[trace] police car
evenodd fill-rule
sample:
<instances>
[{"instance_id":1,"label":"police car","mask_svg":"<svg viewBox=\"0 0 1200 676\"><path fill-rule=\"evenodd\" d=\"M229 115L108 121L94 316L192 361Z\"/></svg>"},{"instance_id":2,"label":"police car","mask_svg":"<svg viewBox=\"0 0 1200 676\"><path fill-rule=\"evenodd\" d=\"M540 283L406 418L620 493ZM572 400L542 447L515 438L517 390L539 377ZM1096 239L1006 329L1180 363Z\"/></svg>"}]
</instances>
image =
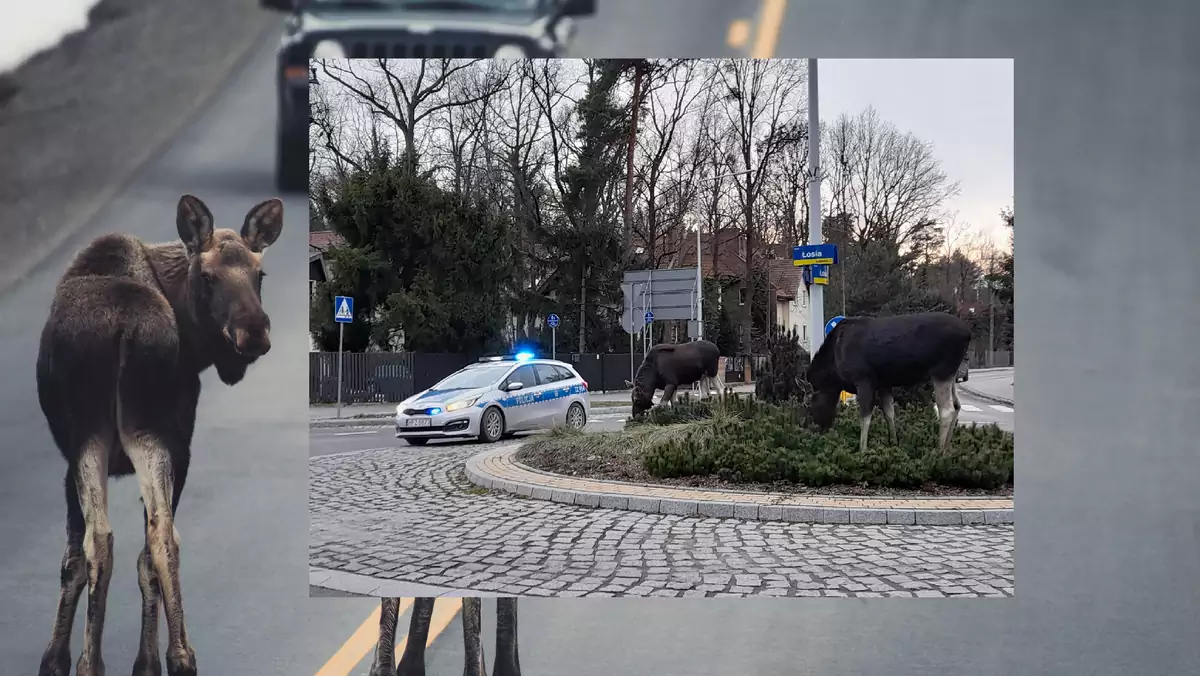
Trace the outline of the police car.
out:
<instances>
[{"instance_id":1,"label":"police car","mask_svg":"<svg viewBox=\"0 0 1200 676\"><path fill-rule=\"evenodd\" d=\"M288 12L278 53L277 98L276 181L281 191L299 191L308 189L309 97L310 59L371 58L552 58L564 56L576 32L575 18L595 15L596 0L260 0L262 7Z\"/></svg>"},{"instance_id":2,"label":"police car","mask_svg":"<svg viewBox=\"0 0 1200 676\"><path fill-rule=\"evenodd\" d=\"M491 443L513 432L541 430L563 425L580 430L586 425L590 411L588 384L569 364L554 360L535 358L531 353L520 353L513 356L485 358L454 373L431 388L406 399L397 406L395 422L396 436L413 445L423 445L431 439L458 438L477 438Z\"/></svg>"}]
</instances>

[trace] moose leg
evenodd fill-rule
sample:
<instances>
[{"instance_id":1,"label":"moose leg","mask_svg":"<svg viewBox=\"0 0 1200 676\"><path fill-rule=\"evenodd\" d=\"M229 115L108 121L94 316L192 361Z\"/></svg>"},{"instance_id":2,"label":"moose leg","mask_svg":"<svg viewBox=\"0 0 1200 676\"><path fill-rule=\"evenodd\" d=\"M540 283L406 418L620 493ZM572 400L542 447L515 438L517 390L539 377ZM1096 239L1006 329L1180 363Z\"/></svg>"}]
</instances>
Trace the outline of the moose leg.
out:
<instances>
[{"instance_id":1,"label":"moose leg","mask_svg":"<svg viewBox=\"0 0 1200 676\"><path fill-rule=\"evenodd\" d=\"M485 659L481 642L481 599L477 597L467 597L462 599L462 619L464 635L464 676L486 676Z\"/></svg>"},{"instance_id":2,"label":"moose leg","mask_svg":"<svg viewBox=\"0 0 1200 676\"><path fill-rule=\"evenodd\" d=\"M138 582L142 597L142 623L140 645L133 669L134 676L160 676L162 672L161 659L159 652L158 630L159 606L161 602L161 590L155 569L148 538L137 560ZM149 514L144 510L144 530L149 533Z\"/></svg>"},{"instance_id":3,"label":"moose leg","mask_svg":"<svg viewBox=\"0 0 1200 676\"><path fill-rule=\"evenodd\" d=\"M881 408L885 416L889 429L889 437L892 444L894 445L898 443L898 438L896 425L893 394L890 388L886 388L879 391L878 395Z\"/></svg>"},{"instance_id":4,"label":"moose leg","mask_svg":"<svg viewBox=\"0 0 1200 676\"><path fill-rule=\"evenodd\" d=\"M956 400L953 378L942 382L933 381L934 394L939 416L939 427L938 450L943 452L948 449L950 439L957 421L958 411L961 406Z\"/></svg>"},{"instance_id":5,"label":"moose leg","mask_svg":"<svg viewBox=\"0 0 1200 676\"><path fill-rule=\"evenodd\" d=\"M678 386L669 384L663 388L663 394L659 401L659 405L667 405L672 403L673 397Z\"/></svg>"},{"instance_id":6,"label":"moose leg","mask_svg":"<svg viewBox=\"0 0 1200 676\"><path fill-rule=\"evenodd\" d=\"M493 670L493 676L520 676L517 622L517 608L518 598L501 598L497 600L497 621L496 654Z\"/></svg>"},{"instance_id":7,"label":"moose leg","mask_svg":"<svg viewBox=\"0 0 1200 676\"><path fill-rule=\"evenodd\" d=\"M108 587L111 574L113 537L107 514L107 487L109 448L107 444L92 441L85 446L77 465L75 479L85 524L83 547L87 565L88 601L84 629L84 645L76 670L79 676L103 676L105 671L101 653L101 645Z\"/></svg>"},{"instance_id":8,"label":"moose leg","mask_svg":"<svg viewBox=\"0 0 1200 676\"><path fill-rule=\"evenodd\" d=\"M75 467L70 467L67 473L65 483L67 507L67 545L61 565L61 585L51 640L42 658L38 676L71 676L70 649L71 634L79 599L88 578L83 544L85 535L85 520L80 503L75 478Z\"/></svg>"},{"instance_id":9,"label":"moose leg","mask_svg":"<svg viewBox=\"0 0 1200 676\"><path fill-rule=\"evenodd\" d=\"M860 411L860 443L859 450L864 453L866 452L872 414L875 403L874 388L870 385L857 384L856 387L858 400Z\"/></svg>"},{"instance_id":10,"label":"moose leg","mask_svg":"<svg viewBox=\"0 0 1200 676\"><path fill-rule=\"evenodd\" d=\"M368 676L396 676L396 665L394 653L395 633L399 612L399 598L381 598L380 632L374 661Z\"/></svg>"},{"instance_id":11,"label":"moose leg","mask_svg":"<svg viewBox=\"0 0 1200 676\"><path fill-rule=\"evenodd\" d=\"M430 597L415 598L411 614L409 632L404 651L395 672L399 676L424 676L425 672L424 657L426 644L431 622L435 599Z\"/></svg>"}]
</instances>

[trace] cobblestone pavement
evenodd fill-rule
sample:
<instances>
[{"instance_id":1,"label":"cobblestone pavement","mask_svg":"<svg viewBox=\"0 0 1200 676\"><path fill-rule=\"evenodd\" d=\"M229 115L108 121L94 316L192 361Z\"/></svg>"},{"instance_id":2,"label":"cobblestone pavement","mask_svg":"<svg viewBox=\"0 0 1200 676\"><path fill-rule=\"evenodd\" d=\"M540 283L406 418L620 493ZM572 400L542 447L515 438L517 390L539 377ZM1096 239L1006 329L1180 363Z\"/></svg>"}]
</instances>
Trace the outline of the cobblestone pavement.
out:
<instances>
[{"instance_id":1,"label":"cobblestone pavement","mask_svg":"<svg viewBox=\"0 0 1200 676\"><path fill-rule=\"evenodd\" d=\"M809 524L684 517L581 507L483 491L469 483L462 472L463 461L484 449L470 445L388 448L310 458L310 566L387 579L496 593L542 596L651 596L1006 597L1013 596L1013 526L905 526Z\"/></svg>"}]
</instances>

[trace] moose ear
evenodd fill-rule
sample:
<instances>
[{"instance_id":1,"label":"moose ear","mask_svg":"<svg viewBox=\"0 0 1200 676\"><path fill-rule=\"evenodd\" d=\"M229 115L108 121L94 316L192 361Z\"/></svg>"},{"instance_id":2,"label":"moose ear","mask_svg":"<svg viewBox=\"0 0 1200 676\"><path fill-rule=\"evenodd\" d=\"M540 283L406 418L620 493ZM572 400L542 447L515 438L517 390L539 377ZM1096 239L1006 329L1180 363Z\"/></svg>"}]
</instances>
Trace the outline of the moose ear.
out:
<instances>
[{"instance_id":1,"label":"moose ear","mask_svg":"<svg viewBox=\"0 0 1200 676\"><path fill-rule=\"evenodd\" d=\"M190 256L207 250L211 246L214 225L212 213L201 200L191 195L184 194L180 199L177 208L177 228L179 237L184 243Z\"/></svg>"},{"instance_id":2,"label":"moose ear","mask_svg":"<svg viewBox=\"0 0 1200 676\"><path fill-rule=\"evenodd\" d=\"M253 252L260 253L275 242L280 234L282 229L283 204L280 199L275 198L264 201L252 208L248 213L241 231L241 236Z\"/></svg>"}]
</instances>

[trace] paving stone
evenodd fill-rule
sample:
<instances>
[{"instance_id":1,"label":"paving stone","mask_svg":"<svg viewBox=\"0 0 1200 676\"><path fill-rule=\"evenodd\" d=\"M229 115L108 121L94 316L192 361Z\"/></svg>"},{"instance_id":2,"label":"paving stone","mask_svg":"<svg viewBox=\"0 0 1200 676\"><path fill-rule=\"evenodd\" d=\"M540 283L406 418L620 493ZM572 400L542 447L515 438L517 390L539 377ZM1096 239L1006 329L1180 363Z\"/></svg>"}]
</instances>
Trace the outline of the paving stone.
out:
<instances>
[{"instance_id":1,"label":"paving stone","mask_svg":"<svg viewBox=\"0 0 1200 676\"><path fill-rule=\"evenodd\" d=\"M700 510L698 503L648 498L600 495L581 504L514 497L528 485L513 481L492 481L499 490L479 495L463 471L464 461L480 452L477 445L431 447L399 454L390 449L310 458L310 564L328 571L327 575L367 572L362 581L422 583L481 592L538 596L820 596L829 592L860 597L896 596L1013 597L1013 532L1010 516L995 510L963 510L977 525L937 526L916 524L916 510L888 509L880 520L879 510L846 510L843 523L825 523L825 510L813 507L722 503ZM632 499L643 511L624 510Z\"/></svg>"}]
</instances>

